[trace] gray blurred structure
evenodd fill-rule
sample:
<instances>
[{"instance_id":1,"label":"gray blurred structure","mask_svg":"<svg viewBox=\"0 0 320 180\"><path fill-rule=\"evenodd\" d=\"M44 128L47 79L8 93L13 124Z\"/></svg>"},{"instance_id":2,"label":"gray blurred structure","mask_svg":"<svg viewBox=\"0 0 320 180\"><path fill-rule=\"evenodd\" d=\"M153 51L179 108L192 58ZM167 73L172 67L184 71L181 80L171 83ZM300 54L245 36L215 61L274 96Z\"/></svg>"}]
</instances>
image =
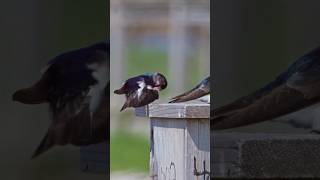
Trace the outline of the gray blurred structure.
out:
<instances>
[{"instance_id":1,"label":"gray blurred structure","mask_svg":"<svg viewBox=\"0 0 320 180\"><path fill-rule=\"evenodd\" d=\"M312 178L320 178L320 157L319 153L320 149L320 138L318 135L304 134L281 134L257 133L253 134L247 133L216 133L211 135L211 141L215 142L211 144L211 152L212 156L211 163L211 178L216 178L220 177L227 178L243 177L248 178L297 178L305 177Z\"/></svg>"},{"instance_id":2,"label":"gray blurred structure","mask_svg":"<svg viewBox=\"0 0 320 180\"><path fill-rule=\"evenodd\" d=\"M200 68L203 75L209 75L210 43L210 0L193 1L179 0L167 1L161 0L153 1L139 0L141 1L118 0L111 0L111 52L112 76L111 83L115 86L119 86L123 79L123 68L125 65L126 57L125 55L126 45L130 38L128 34L131 29L139 29L141 33L153 31L160 31L167 34L169 40L167 46L168 47L169 61L168 66L171 78L168 86L175 86L172 93L174 94L182 91L185 86L185 78L188 77L188 72L185 71L187 62L188 61L186 56L187 46L193 46L188 43L187 32L193 29L198 29L198 36L202 50L199 64L201 64Z\"/></svg>"},{"instance_id":3,"label":"gray blurred structure","mask_svg":"<svg viewBox=\"0 0 320 180\"><path fill-rule=\"evenodd\" d=\"M99 144L92 145L88 146L85 146L81 147L80 151L81 159L81 168L83 172L98 173L108 174L109 176L110 170L110 164L109 166L110 160L110 156L109 158L110 150L110 145L107 143L101 143Z\"/></svg>"}]
</instances>

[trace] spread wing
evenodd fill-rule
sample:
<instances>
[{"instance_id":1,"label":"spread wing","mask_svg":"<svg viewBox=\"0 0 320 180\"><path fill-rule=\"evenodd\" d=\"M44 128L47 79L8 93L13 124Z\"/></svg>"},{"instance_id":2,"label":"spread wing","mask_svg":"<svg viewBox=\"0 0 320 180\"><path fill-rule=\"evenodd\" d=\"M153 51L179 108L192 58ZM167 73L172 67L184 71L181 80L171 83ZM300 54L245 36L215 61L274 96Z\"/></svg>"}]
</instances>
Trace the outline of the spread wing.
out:
<instances>
[{"instance_id":1,"label":"spread wing","mask_svg":"<svg viewBox=\"0 0 320 180\"><path fill-rule=\"evenodd\" d=\"M106 51L103 49L89 47L88 49L83 49L66 53L57 57L49 63L41 79L38 83L47 85L45 87L29 93L34 93L38 91L44 91L46 95L45 100L49 102L53 120L46 135L34 153L33 159L55 145L64 145L70 143L76 145L88 145L106 140L107 124L109 118L109 114L105 108L109 109L107 102L103 102L109 98L108 74L106 69L109 69L109 63ZM33 91L36 86L32 87ZM100 112L107 113L104 115Z\"/></svg>"},{"instance_id":2,"label":"spread wing","mask_svg":"<svg viewBox=\"0 0 320 180\"><path fill-rule=\"evenodd\" d=\"M114 91L115 94L128 94L138 90L140 87L138 83L138 82L143 81L145 80L141 77L137 76L138 77L134 77L127 80L123 83L122 87Z\"/></svg>"},{"instance_id":3,"label":"spread wing","mask_svg":"<svg viewBox=\"0 0 320 180\"><path fill-rule=\"evenodd\" d=\"M264 95L244 107L234 108L239 104L231 104L231 106L227 105L212 111L213 117L211 120L211 129L225 129L243 126L264 121L278 117L301 109L305 107L309 106L319 101L319 97L309 99L305 97L303 93L287 86L288 85L283 85Z\"/></svg>"},{"instance_id":4,"label":"spread wing","mask_svg":"<svg viewBox=\"0 0 320 180\"><path fill-rule=\"evenodd\" d=\"M82 110L81 109L89 103L88 94L91 88L98 83L96 79L92 76L93 70L88 67L87 60L80 61L72 56L70 59L62 59L58 61L51 65L45 73L49 77L48 80L49 87L48 90L48 100L54 116L58 113L65 113L69 117Z\"/></svg>"},{"instance_id":5,"label":"spread wing","mask_svg":"<svg viewBox=\"0 0 320 180\"><path fill-rule=\"evenodd\" d=\"M276 80L254 93L239 99L234 102L216 109L212 111L213 116L211 119L211 129L224 129L247 125L272 119L301 109L314 104L320 101L320 67L319 56L307 55L300 59L295 63L284 73L279 76Z\"/></svg>"}]
</instances>

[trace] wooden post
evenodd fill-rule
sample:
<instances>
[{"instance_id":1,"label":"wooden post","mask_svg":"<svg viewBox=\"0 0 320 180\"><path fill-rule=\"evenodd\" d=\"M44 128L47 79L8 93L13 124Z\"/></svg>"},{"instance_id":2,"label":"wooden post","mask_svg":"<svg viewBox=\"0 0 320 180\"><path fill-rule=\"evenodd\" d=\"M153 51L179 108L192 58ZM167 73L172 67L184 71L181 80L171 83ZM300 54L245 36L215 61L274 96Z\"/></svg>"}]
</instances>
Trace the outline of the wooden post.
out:
<instances>
[{"instance_id":1,"label":"wooden post","mask_svg":"<svg viewBox=\"0 0 320 180\"><path fill-rule=\"evenodd\" d=\"M285 179L304 178L320 178L320 163L319 165L320 158L319 154L320 150L320 138L318 134L302 134L284 133L280 134L276 133L263 133L221 132L212 132L211 136L215 138L211 145L212 154L211 165L212 169L211 174L211 178L243 178L258 179L281 178Z\"/></svg>"},{"instance_id":2,"label":"wooden post","mask_svg":"<svg viewBox=\"0 0 320 180\"><path fill-rule=\"evenodd\" d=\"M176 103L172 104L152 104L146 107L136 109L136 116L147 116L151 119L150 156L150 171L152 179L162 180L169 179L182 179L186 180L203 179L209 179L210 163L210 124L209 120L210 112L210 104L198 103L187 104L181 103Z\"/></svg>"},{"instance_id":3,"label":"wooden post","mask_svg":"<svg viewBox=\"0 0 320 180\"><path fill-rule=\"evenodd\" d=\"M107 142L103 143L87 146L83 146L80 148L81 162L81 167L82 171L86 172L95 173L104 173L109 174L109 149L109 145Z\"/></svg>"}]
</instances>

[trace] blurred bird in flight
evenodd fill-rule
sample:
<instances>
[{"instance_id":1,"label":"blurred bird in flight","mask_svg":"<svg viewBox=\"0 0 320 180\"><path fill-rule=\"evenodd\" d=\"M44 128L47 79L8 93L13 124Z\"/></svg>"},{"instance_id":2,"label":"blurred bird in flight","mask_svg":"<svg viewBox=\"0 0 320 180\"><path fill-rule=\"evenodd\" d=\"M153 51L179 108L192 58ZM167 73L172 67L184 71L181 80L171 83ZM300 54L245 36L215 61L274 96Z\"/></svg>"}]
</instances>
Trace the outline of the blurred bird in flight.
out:
<instances>
[{"instance_id":1,"label":"blurred bird in flight","mask_svg":"<svg viewBox=\"0 0 320 180\"><path fill-rule=\"evenodd\" d=\"M110 90L109 77L110 65L109 61L110 47L109 42L102 42L79 49L70 51L57 56L50 61L44 69L42 76L35 84L28 88L18 90L13 94L12 99L25 104L32 104L49 103L50 110L52 115L52 121L45 136L31 158L34 158L56 145L63 145L72 144L76 146L90 145L106 141L109 135L109 88Z\"/></svg>"},{"instance_id":2,"label":"blurred bird in flight","mask_svg":"<svg viewBox=\"0 0 320 180\"><path fill-rule=\"evenodd\" d=\"M275 80L258 90L231 103L212 110L211 125L211 129L224 129L247 125L268 120L295 112L302 109L306 110L313 105L318 104L320 100L320 46L300 58L285 71L278 76Z\"/></svg>"}]
</instances>

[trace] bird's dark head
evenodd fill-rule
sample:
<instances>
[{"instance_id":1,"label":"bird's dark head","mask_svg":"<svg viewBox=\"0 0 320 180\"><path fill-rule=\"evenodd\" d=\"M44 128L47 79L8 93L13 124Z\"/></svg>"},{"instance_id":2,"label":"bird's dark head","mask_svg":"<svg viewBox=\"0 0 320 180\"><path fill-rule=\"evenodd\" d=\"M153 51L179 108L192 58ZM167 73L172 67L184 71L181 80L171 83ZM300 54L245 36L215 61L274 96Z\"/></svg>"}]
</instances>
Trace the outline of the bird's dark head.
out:
<instances>
[{"instance_id":1,"label":"bird's dark head","mask_svg":"<svg viewBox=\"0 0 320 180\"><path fill-rule=\"evenodd\" d=\"M203 84L207 86L210 86L210 76L208 77L201 82Z\"/></svg>"},{"instance_id":2,"label":"bird's dark head","mask_svg":"<svg viewBox=\"0 0 320 180\"><path fill-rule=\"evenodd\" d=\"M158 89L156 90L160 91L166 88L167 86L167 81L165 77L165 76L159 73L155 73L153 74L153 78L155 89Z\"/></svg>"}]
</instances>

